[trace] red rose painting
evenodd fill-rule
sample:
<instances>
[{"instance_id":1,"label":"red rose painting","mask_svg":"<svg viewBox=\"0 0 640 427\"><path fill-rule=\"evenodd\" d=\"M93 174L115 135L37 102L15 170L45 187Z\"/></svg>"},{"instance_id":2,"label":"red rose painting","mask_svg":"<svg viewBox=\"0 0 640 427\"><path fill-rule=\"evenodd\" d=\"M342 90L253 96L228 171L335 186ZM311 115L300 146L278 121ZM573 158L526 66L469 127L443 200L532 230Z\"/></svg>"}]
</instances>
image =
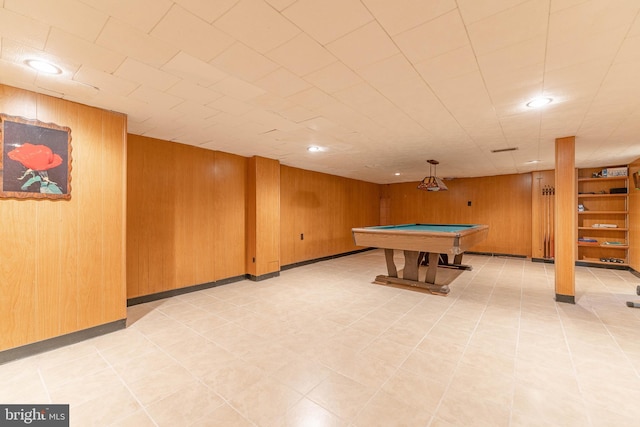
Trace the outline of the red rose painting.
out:
<instances>
[{"instance_id":1,"label":"red rose painting","mask_svg":"<svg viewBox=\"0 0 640 427\"><path fill-rule=\"evenodd\" d=\"M71 132L69 128L50 123L10 116L0 113L0 174L0 197L27 198L70 199L71 164Z\"/></svg>"},{"instance_id":2,"label":"red rose painting","mask_svg":"<svg viewBox=\"0 0 640 427\"><path fill-rule=\"evenodd\" d=\"M13 160L17 161L27 168L36 171L43 171L51 169L62 164L62 158L56 154L48 147L44 145L34 145L27 142L7 153L8 157Z\"/></svg>"}]
</instances>

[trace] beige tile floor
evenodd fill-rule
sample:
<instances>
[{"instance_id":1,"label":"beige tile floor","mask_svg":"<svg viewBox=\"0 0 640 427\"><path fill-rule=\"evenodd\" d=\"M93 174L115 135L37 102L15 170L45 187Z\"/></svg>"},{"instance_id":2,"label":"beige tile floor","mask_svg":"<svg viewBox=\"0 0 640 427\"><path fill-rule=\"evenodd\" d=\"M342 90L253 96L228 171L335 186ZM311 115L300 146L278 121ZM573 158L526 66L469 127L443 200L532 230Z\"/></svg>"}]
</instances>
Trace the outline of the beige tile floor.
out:
<instances>
[{"instance_id":1,"label":"beige tile floor","mask_svg":"<svg viewBox=\"0 0 640 427\"><path fill-rule=\"evenodd\" d=\"M133 307L129 307L127 329L0 366L0 403L70 403L72 426L351 426L355 427L396 426L640 426L640 309L627 308L624 302L636 299L635 290L640 280L628 272L580 267L576 269L576 305L554 302L554 266L523 259L467 255L464 260L474 268L461 274L451 285L451 293L445 297L371 284L374 275L386 273L383 251L376 250L284 271L279 277L259 282L244 281Z\"/></svg>"}]
</instances>

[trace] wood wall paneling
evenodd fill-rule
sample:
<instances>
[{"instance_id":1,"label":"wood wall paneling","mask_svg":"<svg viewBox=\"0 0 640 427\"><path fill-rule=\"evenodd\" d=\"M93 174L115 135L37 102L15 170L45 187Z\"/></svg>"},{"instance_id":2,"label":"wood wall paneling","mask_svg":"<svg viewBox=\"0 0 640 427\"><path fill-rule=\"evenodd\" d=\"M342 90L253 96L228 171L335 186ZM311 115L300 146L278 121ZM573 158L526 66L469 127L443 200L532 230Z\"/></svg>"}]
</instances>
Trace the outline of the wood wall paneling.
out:
<instances>
[{"instance_id":1,"label":"wood wall paneling","mask_svg":"<svg viewBox=\"0 0 640 427\"><path fill-rule=\"evenodd\" d=\"M125 247L124 206L126 118L122 115L6 86L0 85L0 111L6 114L71 127L72 145L71 199L67 200L26 200L0 199L0 238L5 244L0 247L0 287L3 291L0 301L0 351L123 319L126 315L126 301L124 297L125 264L123 251Z\"/></svg>"},{"instance_id":2,"label":"wood wall paneling","mask_svg":"<svg viewBox=\"0 0 640 427\"><path fill-rule=\"evenodd\" d=\"M559 301L568 302L574 302L575 290L575 266L577 242L577 173L575 169L575 137L556 138L556 149L555 188L556 192L555 203L555 283L556 297Z\"/></svg>"},{"instance_id":3,"label":"wood wall paneling","mask_svg":"<svg viewBox=\"0 0 640 427\"><path fill-rule=\"evenodd\" d=\"M245 274L245 206L246 158L166 141L134 135L128 136L127 222L127 297L132 298L191 286Z\"/></svg>"},{"instance_id":4,"label":"wood wall paneling","mask_svg":"<svg viewBox=\"0 0 640 427\"><path fill-rule=\"evenodd\" d=\"M416 189L418 182L387 185L383 193L388 195L388 216L386 224L421 223L448 223L481 224L490 225L487 239L473 248L473 251L497 253L514 255L531 256L531 233L532 179L531 174L517 174L475 178L452 179L446 182L450 191L428 192Z\"/></svg>"},{"instance_id":5,"label":"wood wall paneling","mask_svg":"<svg viewBox=\"0 0 640 427\"><path fill-rule=\"evenodd\" d=\"M350 228L376 225L380 224L380 185L286 166L281 166L281 220L281 234L280 241L282 266L361 249L354 244Z\"/></svg>"},{"instance_id":6,"label":"wood wall paneling","mask_svg":"<svg viewBox=\"0 0 640 427\"><path fill-rule=\"evenodd\" d=\"M215 151L214 156L214 178L216 185L213 202L213 210L205 214L213 225L214 229L212 245L215 263L215 276L216 280L243 275L247 272L245 266L246 241L245 237L246 229L245 205L246 201L245 197L248 159L241 156ZM201 262L205 263L211 259L207 253Z\"/></svg>"},{"instance_id":7,"label":"wood wall paneling","mask_svg":"<svg viewBox=\"0 0 640 427\"><path fill-rule=\"evenodd\" d=\"M280 271L280 166L278 161L255 156L249 159L249 167L247 175L247 239L246 266L248 274L258 277L266 274Z\"/></svg>"}]
</instances>

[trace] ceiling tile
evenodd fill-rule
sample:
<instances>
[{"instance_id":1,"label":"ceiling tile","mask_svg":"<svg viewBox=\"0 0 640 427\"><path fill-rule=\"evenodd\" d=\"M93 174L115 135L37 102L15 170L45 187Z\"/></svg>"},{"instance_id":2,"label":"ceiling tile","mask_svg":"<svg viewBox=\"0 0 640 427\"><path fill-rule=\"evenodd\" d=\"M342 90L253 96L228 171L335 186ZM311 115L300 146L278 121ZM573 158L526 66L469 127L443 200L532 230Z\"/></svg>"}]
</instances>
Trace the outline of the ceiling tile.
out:
<instances>
[{"instance_id":1,"label":"ceiling tile","mask_svg":"<svg viewBox=\"0 0 640 427\"><path fill-rule=\"evenodd\" d=\"M460 76L478 70L477 60L470 45L468 44L462 47L414 64L416 69L427 82L435 82L441 80Z\"/></svg>"},{"instance_id":2,"label":"ceiling tile","mask_svg":"<svg viewBox=\"0 0 640 427\"><path fill-rule=\"evenodd\" d=\"M616 2L616 7L612 8L608 0L594 0L580 3L572 7L561 10L551 14L549 21L549 38L559 44L586 37L590 37L605 31L624 28L626 30L631 26L640 9L640 3L636 0L620 0Z\"/></svg>"},{"instance_id":3,"label":"ceiling tile","mask_svg":"<svg viewBox=\"0 0 640 427\"><path fill-rule=\"evenodd\" d=\"M113 51L118 52L153 66L162 66L179 52L178 48L161 41L153 38L126 23L115 18L110 18L96 41L97 45L105 47Z\"/></svg>"},{"instance_id":4,"label":"ceiling tile","mask_svg":"<svg viewBox=\"0 0 640 427\"><path fill-rule=\"evenodd\" d=\"M413 28L456 9L456 0L433 0L429 1L419 0L396 0L392 2L385 0L363 0L364 3L382 26L389 34L393 36Z\"/></svg>"},{"instance_id":5,"label":"ceiling tile","mask_svg":"<svg viewBox=\"0 0 640 427\"><path fill-rule=\"evenodd\" d=\"M508 74L521 68L529 67L535 64L544 64L546 47L546 37L536 37L531 39L502 48L477 57L481 72L485 75L499 79L501 74Z\"/></svg>"},{"instance_id":6,"label":"ceiling tile","mask_svg":"<svg viewBox=\"0 0 640 427\"><path fill-rule=\"evenodd\" d=\"M321 1L311 0L298 0L282 12L290 21L307 33L323 46L351 32L373 20L372 16L359 0L325 0Z\"/></svg>"},{"instance_id":7,"label":"ceiling tile","mask_svg":"<svg viewBox=\"0 0 640 427\"><path fill-rule=\"evenodd\" d=\"M401 85L406 81L414 82L420 77L416 70L402 54L397 54L365 67L359 70L359 75L369 83L377 88Z\"/></svg>"},{"instance_id":8,"label":"ceiling tile","mask_svg":"<svg viewBox=\"0 0 640 427\"><path fill-rule=\"evenodd\" d=\"M235 98L241 100L245 100L245 101L253 99L265 93L264 89L258 87L252 84L234 77L228 77L214 84L211 88L218 92Z\"/></svg>"},{"instance_id":9,"label":"ceiling tile","mask_svg":"<svg viewBox=\"0 0 640 427\"><path fill-rule=\"evenodd\" d=\"M165 109L167 110L172 108L184 101L183 98L174 96L150 86L143 85L138 87L137 89L132 92L130 96L135 99L142 101L152 106L157 109ZM158 115L157 111L156 115Z\"/></svg>"},{"instance_id":10,"label":"ceiling tile","mask_svg":"<svg viewBox=\"0 0 640 427\"><path fill-rule=\"evenodd\" d=\"M377 22L371 22L331 43L326 47L346 65L352 69L357 69L389 57L398 53L397 47Z\"/></svg>"},{"instance_id":11,"label":"ceiling tile","mask_svg":"<svg viewBox=\"0 0 640 427\"><path fill-rule=\"evenodd\" d=\"M300 123L316 117L317 113L307 109L300 106L294 106L279 111L279 114L283 117L296 123Z\"/></svg>"},{"instance_id":12,"label":"ceiling tile","mask_svg":"<svg viewBox=\"0 0 640 427\"><path fill-rule=\"evenodd\" d=\"M143 84L147 86L153 87L161 91L166 90L177 82L179 78L171 74L157 69L132 59L126 59L120 67L113 74L117 76L138 84Z\"/></svg>"},{"instance_id":13,"label":"ceiling tile","mask_svg":"<svg viewBox=\"0 0 640 427\"><path fill-rule=\"evenodd\" d=\"M472 46L477 55L482 55L511 45L520 43L529 39L546 35L549 16L549 2L545 0L530 0L516 6L468 25L468 31Z\"/></svg>"},{"instance_id":14,"label":"ceiling tile","mask_svg":"<svg viewBox=\"0 0 640 427\"><path fill-rule=\"evenodd\" d=\"M337 61L335 57L323 47L310 37L304 33L300 33L292 39L272 50L266 53L266 56L299 76L304 76L325 67L330 64Z\"/></svg>"},{"instance_id":15,"label":"ceiling tile","mask_svg":"<svg viewBox=\"0 0 640 427\"><path fill-rule=\"evenodd\" d=\"M640 35L632 37L627 36L624 40L617 53L615 60L616 63L623 62L632 61L636 61L640 59Z\"/></svg>"},{"instance_id":16,"label":"ceiling tile","mask_svg":"<svg viewBox=\"0 0 640 427\"><path fill-rule=\"evenodd\" d=\"M35 58L55 63L58 67L62 69L62 73L59 77L71 79L80 66L79 63L66 58L55 56L47 52L24 45L8 38L1 39L2 59L13 62L27 70L32 70L25 63L26 60Z\"/></svg>"},{"instance_id":17,"label":"ceiling tile","mask_svg":"<svg viewBox=\"0 0 640 427\"><path fill-rule=\"evenodd\" d=\"M284 68L281 68L254 82L256 85L281 97L287 97L304 90L310 87L310 84Z\"/></svg>"},{"instance_id":18,"label":"ceiling tile","mask_svg":"<svg viewBox=\"0 0 640 427\"><path fill-rule=\"evenodd\" d=\"M44 49L50 26L37 20L11 11L6 9L0 9L0 37L9 38L37 49Z\"/></svg>"},{"instance_id":19,"label":"ceiling tile","mask_svg":"<svg viewBox=\"0 0 640 427\"><path fill-rule=\"evenodd\" d=\"M2 58L0 61L0 74L2 77L3 81L16 87L25 88L34 88L36 78L38 73L25 65L18 65L16 62Z\"/></svg>"},{"instance_id":20,"label":"ceiling tile","mask_svg":"<svg viewBox=\"0 0 640 427\"><path fill-rule=\"evenodd\" d=\"M261 53L265 53L291 39L300 32L298 28L261 0L240 0L233 8L215 22L216 27L238 39L245 44Z\"/></svg>"},{"instance_id":21,"label":"ceiling tile","mask_svg":"<svg viewBox=\"0 0 640 427\"><path fill-rule=\"evenodd\" d=\"M344 88L358 84L362 82L362 79L353 71L341 62L337 61L317 71L305 76L305 79L322 90L326 91L328 93L333 93Z\"/></svg>"},{"instance_id":22,"label":"ceiling tile","mask_svg":"<svg viewBox=\"0 0 640 427\"><path fill-rule=\"evenodd\" d=\"M466 30L457 10L448 13L414 28L394 36L394 39L402 51L408 58L414 64L463 47L469 43Z\"/></svg>"},{"instance_id":23,"label":"ceiling tile","mask_svg":"<svg viewBox=\"0 0 640 427\"><path fill-rule=\"evenodd\" d=\"M52 26L57 27L82 38L89 41L94 41L102 29L108 17L108 15L89 6L80 1L72 0L57 0L54 2L47 0L32 0L28 1L20 0L4 0L4 7L25 16L31 17L43 22L47 22Z\"/></svg>"},{"instance_id":24,"label":"ceiling tile","mask_svg":"<svg viewBox=\"0 0 640 427\"><path fill-rule=\"evenodd\" d=\"M129 24L144 33L148 33L160 20L167 12L173 3L171 0L153 0L153 7L149 7L149 0L80 0L84 3L111 16L115 17Z\"/></svg>"},{"instance_id":25,"label":"ceiling tile","mask_svg":"<svg viewBox=\"0 0 640 427\"><path fill-rule=\"evenodd\" d=\"M229 75L210 64L192 56L187 53L181 51L165 64L161 68L162 70L184 79L188 80L202 86L210 86L227 77Z\"/></svg>"},{"instance_id":26,"label":"ceiling tile","mask_svg":"<svg viewBox=\"0 0 640 427\"><path fill-rule=\"evenodd\" d=\"M201 60L208 62L234 43L234 39L191 13L176 5L174 5L153 30L150 35L173 45ZM188 28L190 31L176 31L176 28Z\"/></svg>"},{"instance_id":27,"label":"ceiling tile","mask_svg":"<svg viewBox=\"0 0 640 427\"><path fill-rule=\"evenodd\" d=\"M336 100L319 89L315 87L312 87L293 94L286 98L297 104L310 109L313 110L337 103Z\"/></svg>"},{"instance_id":28,"label":"ceiling tile","mask_svg":"<svg viewBox=\"0 0 640 427\"><path fill-rule=\"evenodd\" d=\"M239 116L248 112L255 108L255 107L247 103L237 99L227 96L223 96L206 105L210 107L226 113Z\"/></svg>"},{"instance_id":29,"label":"ceiling tile","mask_svg":"<svg viewBox=\"0 0 640 427\"><path fill-rule=\"evenodd\" d=\"M527 1L528 0L493 0L488 2L484 1L470 0L457 0L457 3L464 20L468 24L473 23L499 13L508 9L511 9L518 5ZM550 3L555 3L559 0L555 0ZM585 0L577 0L581 2Z\"/></svg>"},{"instance_id":30,"label":"ceiling tile","mask_svg":"<svg viewBox=\"0 0 640 427\"><path fill-rule=\"evenodd\" d=\"M137 84L109 73L91 68L83 64L74 76L74 80L98 88L102 93L106 92L112 94L120 96L126 96L136 89Z\"/></svg>"},{"instance_id":31,"label":"ceiling tile","mask_svg":"<svg viewBox=\"0 0 640 427\"><path fill-rule=\"evenodd\" d=\"M276 9L276 10L281 11L292 4L298 0L265 0L266 2Z\"/></svg>"},{"instance_id":32,"label":"ceiling tile","mask_svg":"<svg viewBox=\"0 0 640 427\"><path fill-rule=\"evenodd\" d=\"M478 176L553 168L554 138L577 136L576 165L632 161L640 157L640 83L640 3L636 0L429 0L214 0L0 0L0 83L128 114L129 132L245 155L270 156L297 167L384 183L423 178L426 157L440 160L438 171L442 176ZM23 61L33 56L55 61L64 70L61 75L47 78L27 68ZM537 111L525 107L524 102L537 93L552 96L555 102ZM329 149L326 156L312 156L303 149L310 143L324 143ZM492 156L490 149L519 146L518 152ZM524 162L535 155L545 162L534 166Z\"/></svg>"},{"instance_id":33,"label":"ceiling tile","mask_svg":"<svg viewBox=\"0 0 640 427\"><path fill-rule=\"evenodd\" d=\"M171 109L178 111L188 117L192 119L205 119L214 116L220 112L213 108L191 101L187 100L179 104ZM196 121L192 124L196 125Z\"/></svg>"},{"instance_id":34,"label":"ceiling tile","mask_svg":"<svg viewBox=\"0 0 640 427\"><path fill-rule=\"evenodd\" d=\"M213 1L191 0L173 0L174 2L195 15L210 23L211 23L230 10L239 0L217 0Z\"/></svg>"},{"instance_id":35,"label":"ceiling tile","mask_svg":"<svg viewBox=\"0 0 640 427\"><path fill-rule=\"evenodd\" d=\"M279 68L279 65L275 63L263 55L248 47L241 43L236 43L210 62L223 70L229 73L237 76L247 81L252 82L263 77Z\"/></svg>"},{"instance_id":36,"label":"ceiling tile","mask_svg":"<svg viewBox=\"0 0 640 427\"><path fill-rule=\"evenodd\" d=\"M181 80L169 88L166 92L172 95L179 96L191 101L204 105L209 104L223 96L222 94L213 90L191 82L191 81Z\"/></svg>"},{"instance_id":37,"label":"ceiling tile","mask_svg":"<svg viewBox=\"0 0 640 427\"><path fill-rule=\"evenodd\" d=\"M46 46L45 51L55 56L64 57L68 58L77 63L83 63L92 68L109 73L114 72L126 57L120 53L117 53L109 49L97 46L85 40L56 28L52 28Z\"/></svg>"},{"instance_id":38,"label":"ceiling tile","mask_svg":"<svg viewBox=\"0 0 640 427\"><path fill-rule=\"evenodd\" d=\"M94 99L98 94L98 90L91 86L76 81L64 79L60 79L55 76L39 73L36 79L36 86L61 94L63 98L76 101L83 99Z\"/></svg>"},{"instance_id":39,"label":"ceiling tile","mask_svg":"<svg viewBox=\"0 0 640 427\"><path fill-rule=\"evenodd\" d=\"M546 70L550 71L560 68L568 67L593 60L600 59L609 62L614 60L618 48L624 39L626 29L620 28L621 29L612 30L604 34L595 35L560 44L549 42L547 48Z\"/></svg>"}]
</instances>

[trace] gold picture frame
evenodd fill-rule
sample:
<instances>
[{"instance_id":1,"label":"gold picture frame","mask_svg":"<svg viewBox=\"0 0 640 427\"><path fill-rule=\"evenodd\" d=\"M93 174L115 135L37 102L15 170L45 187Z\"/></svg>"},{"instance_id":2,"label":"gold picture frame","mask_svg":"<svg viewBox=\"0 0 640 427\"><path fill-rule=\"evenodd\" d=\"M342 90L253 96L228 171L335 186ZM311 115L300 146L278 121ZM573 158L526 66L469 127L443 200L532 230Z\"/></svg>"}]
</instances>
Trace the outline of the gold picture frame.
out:
<instances>
[{"instance_id":1,"label":"gold picture frame","mask_svg":"<svg viewBox=\"0 0 640 427\"><path fill-rule=\"evenodd\" d=\"M71 199L71 168L72 163L71 128L51 123L0 114L0 197L7 198L32 199Z\"/></svg>"}]
</instances>

